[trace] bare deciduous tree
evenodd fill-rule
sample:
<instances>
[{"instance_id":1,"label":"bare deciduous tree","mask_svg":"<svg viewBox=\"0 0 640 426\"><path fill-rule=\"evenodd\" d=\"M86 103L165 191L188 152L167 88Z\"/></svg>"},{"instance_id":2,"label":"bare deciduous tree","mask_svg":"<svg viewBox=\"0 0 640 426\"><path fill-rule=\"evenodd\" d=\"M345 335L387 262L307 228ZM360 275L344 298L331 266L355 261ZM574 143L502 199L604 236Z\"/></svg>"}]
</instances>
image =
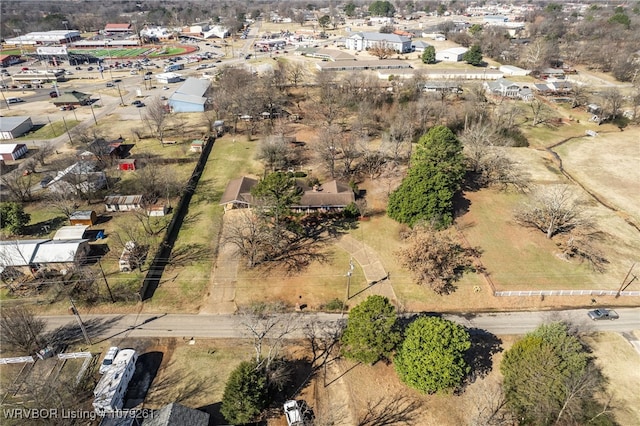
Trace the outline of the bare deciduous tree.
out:
<instances>
[{"instance_id":1,"label":"bare deciduous tree","mask_svg":"<svg viewBox=\"0 0 640 426\"><path fill-rule=\"evenodd\" d=\"M50 143L45 143L40 145L33 155L32 158L36 161L42 166L46 166L46 160L54 151Z\"/></svg>"},{"instance_id":2,"label":"bare deciduous tree","mask_svg":"<svg viewBox=\"0 0 640 426\"><path fill-rule=\"evenodd\" d=\"M1 178L2 185L8 190L11 197L13 200L21 202L27 202L32 200L32 188L35 183L32 173L24 176L21 170L17 169L5 174Z\"/></svg>"},{"instance_id":3,"label":"bare deciduous tree","mask_svg":"<svg viewBox=\"0 0 640 426\"><path fill-rule=\"evenodd\" d=\"M164 136L168 120L169 112L161 98L157 96L148 101L146 106L144 115L143 116L153 135L159 139L161 143L164 141Z\"/></svg>"},{"instance_id":4,"label":"bare deciduous tree","mask_svg":"<svg viewBox=\"0 0 640 426\"><path fill-rule=\"evenodd\" d=\"M65 191L49 191L46 196L47 203L57 211L63 214L68 219L79 208L79 204L74 193Z\"/></svg>"},{"instance_id":5,"label":"bare deciduous tree","mask_svg":"<svg viewBox=\"0 0 640 426\"><path fill-rule=\"evenodd\" d=\"M370 54L377 57L382 60L382 59L386 59L396 54L396 50L389 46L383 43L380 43L368 49Z\"/></svg>"},{"instance_id":6,"label":"bare deciduous tree","mask_svg":"<svg viewBox=\"0 0 640 426\"><path fill-rule=\"evenodd\" d=\"M537 188L528 201L515 211L515 218L517 222L524 226L536 228L545 233L548 239L558 234L565 233L578 228L589 228L593 226L590 218L585 215L584 206L568 185L555 185L542 188Z\"/></svg>"},{"instance_id":7,"label":"bare deciduous tree","mask_svg":"<svg viewBox=\"0 0 640 426\"><path fill-rule=\"evenodd\" d=\"M235 247L239 255L246 259L248 268L252 268L266 256L266 246L271 238L271 231L265 224L261 217L254 214L251 210L247 210L232 216L225 216L224 232L222 236L222 243L231 245Z\"/></svg>"},{"instance_id":8,"label":"bare deciduous tree","mask_svg":"<svg viewBox=\"0 0 640 426\"><path fill-rule=\"evenodd\" d=\"M470 421L470 426L509 426L514 424L515 420L506 408L506 399L500 382L495 380L490 382L486 380L478 383L478 387L474 393L473 403L476 413Z\"/></svg>"},{"instance_id":9,"label":"bare deciduous tree","mask_svg":"<svg viewBox=\"0 0 640 426\"><path fill-rule=\"evenodd\" d=\"M46 322L42 319L36 317L31 309L23 305L13 307L3 307L0 317L0 327L3 343L14 347L27 353L32 353L41 343L42 337L46 327Z\"/></svg>"},{"instance_id":10,"label":"bare deciduous tree","mask_svg":"<svg viewBox=\"0 0 640 426\"><path fill-rule=\"evenodd\" d=\"M396 254L401 264L412 272L418 284L428 286L438 294L448 294L456 290L453 284L465 271L473 268L473 260L478 254L478 249L464 248L451 237L447 231L438 231L430 226L416 226L408 236L406 248L399 250Z\"/></svg>"}]
</instances>

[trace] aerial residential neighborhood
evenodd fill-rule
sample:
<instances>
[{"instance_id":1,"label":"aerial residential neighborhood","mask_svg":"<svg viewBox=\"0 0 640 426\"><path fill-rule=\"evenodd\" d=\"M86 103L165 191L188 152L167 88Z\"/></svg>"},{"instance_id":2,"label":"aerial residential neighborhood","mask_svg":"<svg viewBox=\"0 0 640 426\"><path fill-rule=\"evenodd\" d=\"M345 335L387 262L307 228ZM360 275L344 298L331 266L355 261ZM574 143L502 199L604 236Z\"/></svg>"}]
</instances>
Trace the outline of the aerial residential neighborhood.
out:
<instances>
[{"instance_id":1,"label":"aerial residential neighborhood","mask_svg":"<svg viewBox=\"0 0 640 426\"><path fill-rule=\"evenodd\" d=\"M640 68L640 2L588 1L466 2L361 0L263 1L29 1L5 0L0 9L0 425L200 426L225 425L306 426L461 425L640 425Z\"/></svg>"}]
</instances>

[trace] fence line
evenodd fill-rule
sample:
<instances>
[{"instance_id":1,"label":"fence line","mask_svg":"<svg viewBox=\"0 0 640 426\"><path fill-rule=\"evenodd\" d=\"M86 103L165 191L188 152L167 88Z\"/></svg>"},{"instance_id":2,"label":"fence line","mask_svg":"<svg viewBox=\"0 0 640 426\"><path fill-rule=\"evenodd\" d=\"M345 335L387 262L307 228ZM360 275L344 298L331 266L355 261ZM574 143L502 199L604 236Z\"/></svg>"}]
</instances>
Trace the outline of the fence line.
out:
<instances>
[{"instance_id":1,"label":"fence line","mask_svg":"<svg viewBox=\"0 0 640 426\"><path fill-rule=\"evenodd\" d=\"M20 357L4 358L0 358L0 365L10 364L17 363L31 363L35 362L34 358L31 356L27 356L25 357Z\"/></svg>"},{"instance_id":2,"label":"fence line","mask_svg":"<svg viewBox=\"0 0 640 426\"><path fill-rule=\"evenodd\" d=\"M89 352L76 352L72 353L61 353L57 355L58 359L62 359L60 360L66 359L87 358L93 357L91 356L93 355Z\"/></svg>"},{"instance_id":3,"label":"fence line","mask_svg":"<svg viewBox=\"0 0 640 426\"><path fill-rule=\"evenodd\" d=\"M494 296L504 297L505 296L581 296L585 295L590 296L625 296L640 297L640 291L621 291L619 292L615 290L530 290L526 291L495 291Z\"/></svg>"}]
</instances>

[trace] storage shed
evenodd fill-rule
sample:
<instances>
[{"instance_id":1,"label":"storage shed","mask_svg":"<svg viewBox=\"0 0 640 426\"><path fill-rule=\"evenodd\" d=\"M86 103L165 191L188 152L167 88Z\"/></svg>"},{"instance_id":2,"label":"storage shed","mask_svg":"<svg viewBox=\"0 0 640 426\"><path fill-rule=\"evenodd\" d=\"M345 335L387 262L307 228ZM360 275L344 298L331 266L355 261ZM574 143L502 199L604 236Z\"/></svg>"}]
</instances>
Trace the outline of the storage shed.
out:
<instances>
[{"instance_id":1,"label":"storage shed","mask_svg":"<svg viewBox=\"0 0 640 426\"><path fill-rule=\"evenodd\" d=\"M118 160L118 169L122 171L135 171L137 167L136 159L120 159L122 160Z\"/></svg>"},{"instance_id":2,"label":"storage shed","mask_svg":"<svg viewBox=\"0 0 640 426\"><path fill-rule=\"evenodd\" d=\"M12 117L2 117L2 120L0 120L0 139L7 140L14 139L21 136L30 130L33 126L31 118L27 116L16 116Z\"/></svg>"},{"instance_id":3,"label":"storage shed","mask_svg":"<svg viewBox=\"0 0 640 426\"><path fill-rule=\"evenodd\" d=\"M97 223L97 216L96 212L92 210L86 211L77 211L73 212L69 218L71 225L84 225L91 226Z\"/></svg>"},{"instance_id":4,"label":"storage shed","mask_svg":"<svg viewBox=\"0 0 640 426\"><path fill-rule=\"evenodd\" d=\"M457 62L461 61L464 55L468 50L467 48L463 47L454 47L456 48L451 48L440 51L436 53L436 61L453 62Z\"/></svg>"},{"instance_id":5,"label":"storage shed","mask_svg":"<svg viewBox=\"0 0 640 426\"><path fill-rule=\"evenodd\" d=\"M82 263L86 258L90 250L88 239L81 239L79 240L51 240L40 244L32 260L33 264L49 264L53 263L64 264L69 264Z\"/></svg>"},{"instance_id":6,"label":"storage shed","mask_svg":"<svg viewBox=\"0 0 640 426\"><path fill-rule=\"evenodd\" d=\"M204 141L202 140L193 140L190 147L190 151L192 152L196 152L200 153L203 151Z\"/></svg>"},{"instance_id":7,"label":"storage shed","mask_svg":"<svg viewBox=\"0 0 640 426\"><path fill-rule=\"evenodd\" d=\"M137 210L142 208L143 200L143 195L129 195L125 196L115 195L105 197L104 202L106 211L110 212L127 211Z\"/></svg>"},{"instance_id":8,"label":"storage shed","mask_svg":"<svg viewBox=\"0 0 640 426\"><path fill-rule=\"evenodd\" d=\"M19 159L23 156L28 152L28 147L24 144L0 144L0 157L5 161L11 161Z\"/></svg>"}]
</instances>

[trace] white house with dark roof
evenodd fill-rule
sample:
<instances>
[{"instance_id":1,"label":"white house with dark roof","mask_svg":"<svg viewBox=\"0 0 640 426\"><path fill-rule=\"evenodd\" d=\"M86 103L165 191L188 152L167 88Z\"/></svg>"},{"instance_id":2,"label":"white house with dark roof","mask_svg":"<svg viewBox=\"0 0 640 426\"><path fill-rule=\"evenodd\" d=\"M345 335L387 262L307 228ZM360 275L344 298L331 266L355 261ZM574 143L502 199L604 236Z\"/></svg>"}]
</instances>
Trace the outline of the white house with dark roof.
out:
<instances>
[{"instance_id":1,"label":"white house with dark roof","mask_svg":"<svg viewBox=\"0 0 640 426\"><path fill-rule=\"evenodd\" d=\"M210 85L209 80L190 77L176 90L176 92L170 96L168 102L173 112L204 112L206 107L207 100L206 93Z\"/></svg>"},{"instance_id":2,"label":"white house with dark roof","mask_svg":"<svg viewBox=\"0 0 640 426\"><path fill-rule=\"evenodd\" d=\"M345 46L347 49L359 51L367 50L371 48L383 46L391 48L399 53L408 53L412 51L411 43L411 39L405 36L395 34L391 34L370 32L357 32L348 36L345 40Z\"/></svg>"}]
</instances>

